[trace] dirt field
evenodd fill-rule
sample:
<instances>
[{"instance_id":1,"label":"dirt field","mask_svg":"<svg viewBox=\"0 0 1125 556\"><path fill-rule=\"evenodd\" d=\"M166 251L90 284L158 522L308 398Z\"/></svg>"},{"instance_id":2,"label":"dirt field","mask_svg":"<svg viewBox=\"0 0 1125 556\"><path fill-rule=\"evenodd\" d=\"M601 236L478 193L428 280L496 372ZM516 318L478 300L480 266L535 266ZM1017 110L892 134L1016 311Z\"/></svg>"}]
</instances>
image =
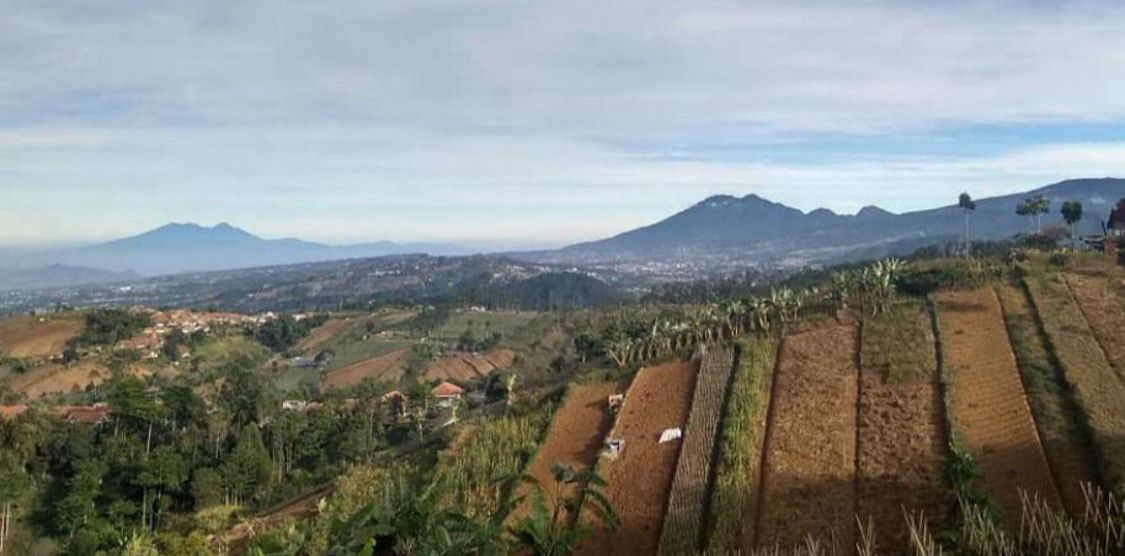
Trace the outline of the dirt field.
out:
<instances>
[{"instance_id":1,"label":"dirt field","mask_svg":"<svg viewBox=\"0 0 1125 556\"><path fill-rule=\"evenodd\" d=\"M1073 295L1090 327L1119 378L1125 383L1125 284L1119 276L1072 274L1066 274L1066 279Z\"/></svg>"},{"instance_id":2,"label":"dirt field","mask_svg":"<svg viewBox=\"0 0 1125 556\"><path fill-rule=\"evenodd\" d=\"M871 521L878 532L880 547L905 552L909 545L909 531L902 511L922 512L931 523L931 530L940 530L945 518L945 491L941 482L941 466L945 444L934 342L928 313L918 307L901 307L901 312L869 318L864 324L861 361L857 473L857 513L863 522ZM869 352L886 346L912 351L890 361L890 368L883 357L871 358ZM873 325L876 320L894 322L893 330Z\"/></svg>"},{"instance_id":3,"label":"dirt field","mask_svg":"<svg viewBox=\"0 0 1125 556\"><path fill-rule=\"evenodd\" d=\"M1095 459L1083 441L1078 415L1067 398L1061 371L1052 359L1024 289L1009 285L1001 285L997 290L1030 404L1051 469L1065 507L1072 516L1081 517L1085 510L1085 500L1080 485L1085 482L1096 484L1098 480Z\"/></svg>"},{"instance_id":4,"label":"dirt field","mask_svg":"<svg viewBox=\"0 0 1125 556\"><path fill-rule=\"evenodd\" d=\"M326 388L340 388L358 385L366 378L370 378L376 381L385 381L396 382L401 379L405 370L405 362L410 350L400 349L378 357L359 362L326 374L321 381Z\"/></svg>"},{"instance_id":5,"label":"dirt field","mask_svg":"<svg viewBox=\"0 0 1125 556\"><path fill-rule=\"evenodd\" d=\"M298 349L305 353L311 353L319 349L334 336L343 330L348 327L348 321L341 319L330 319L326 323L315 329L298 345Z\"/></svg>"},{"instance_id":6,"label":"dirt field","mask_svg":"<svg viewBox=\"0 0 1125 556\"><path fill-rule=\"evenodd\" d=\"M30 401L46 396L67 393L78 390L83 390L90 384L99 385L109 379L109 370L94 361L86 360L74 364L69 367L59 364L50 363L37 366L22 374L12 374L6 379L13 390L25 393ZM140 377L146 377L161 370L138 364L129 368L129 375Z\"/></svg>"},{"instance_id":7,"label":"dirt field","mask_svg":"<svg viewBox=\"0 0 1125 556\"><path fill-rule=\"evenodd\" d=\"M457 353L443 357L431 363L424 373L424 377L428 380L449 380L464 382L486 376L491 372L498 369L502 370L511 367L515 358L515 352L507 349L497 349L482 355L477 355L469 353Z\"/></svg>"},{"instance_id":8,"label":"dirt field","mask_svg":"<svg viewBox=\"0 0 1125 556\"><path fill-rule=\"evenodd\" d=\"M585 542L580 553L589 555L648 556L656 552L668 495L680 449L680 441L658 444L659 437L665 429L686 426L698 368L696 364L683 362L666 364L640 371L629 389L624 408L619 415L614 435L625 440L624 449L616 460L602 459L597 469L609 483L605 493L621 518L621 528L614 534L601 530Z\"/></svg>"},{"instance_id":9,"label":"dirt field","mask_svg":"<svg viewBox=\"0 0 1125 556\"><path fill-rule=\"evenodd\" d=\"M595 466L602 443L612 426L612 416L608 409L607 399L611 395L624 392L629 385L625 381L572 387L564 403L556 412L546 438L526 473L535 478L544 489L544 499L548 508L552 507L554 495L552 468L558 462L579 470L590 470ZM517 519L528 514L530 507L531 487L522 488L521 495L529 497L512 515Z\"/></svg>"},{"instance_id":10,"label":"dirt field","mask_svg":"<svg viewBox=\"0 0 1125 556\"><path fill-rule=\"evenodd\" d=\"M763 476L763 496L757 529L759 545L765 547L797 545L810 534L819 538L835 538L839 547L854 546L856 495L855 468L857 392L857 328L850 325L828 325L784 338L775 378L766 443Z\"/></svg>"},{"instance_id":11,"label":"dirt field","mask_svg":"<svg viewBox=\"0 0 1125 556\"><path fill-rule=\"evenodd\" d=\"M21 316L0 321L0 352L6 356L18 358L27 358L46 357L61 354L69 340L77 336L83 330L83 323L78 320L66 318L51 318L44 322L39 322L39 317Z\"/></svg>"},{"instance_id":12,"label":"dirt field","mask_svg":"<svg viewBox=\"0 0 1125 556\"><path fill-rule=\"evenodd\" d=\"M982 476L980 487L1002 508L1009 526L1018 527L1021 506L1020 489L1036 493L1054 507L1061 509L1061 502L1025 394L996 293L991 288L968 292L945 292L935 295L939 309L944 361L951 373L954 404L953 422L976 460Z\"/></svg>"}]
</instances>

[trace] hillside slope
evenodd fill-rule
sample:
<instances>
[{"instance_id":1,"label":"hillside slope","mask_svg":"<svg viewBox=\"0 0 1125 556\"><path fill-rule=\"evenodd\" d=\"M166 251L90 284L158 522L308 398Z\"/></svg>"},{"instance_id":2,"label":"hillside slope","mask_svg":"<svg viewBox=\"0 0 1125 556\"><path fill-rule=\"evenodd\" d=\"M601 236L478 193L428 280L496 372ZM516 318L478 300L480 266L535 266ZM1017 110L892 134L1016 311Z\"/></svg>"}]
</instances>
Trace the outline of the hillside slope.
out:
<instances>
[{"instance_id":1,"label":"hillside slope","mask_svg":"<svg viewBox=\"0 0 1125 556\"><path fill-rule=\"evenodd\" d=\"M766 264L803 263L847 258L849 252L881 247L901 252L923 245L961 237L964 225L961 210L954 205L896 215L877 207L866 207L854 215L840 215L826 209L818 209L808 213L752 195L740 198L726 195L708 198L685 210L659 222L603 240L570 246L555 252L535 254L534 259L555 262L589 263L651 260L690 261L732 257ZM1015 214L1016 205L1031 195L1042 194L1051 200L1051 212L1042 218L1043 227L1063 224L1058 211L1062 201L1076 199L1084 204L1086 215L1079 228L1080 233L1097 232L1116 199L1125 196L1125 180L1112 178L1069 180L1021 193L979 200L973 219L974 236L980 238L1002 238L1029 231L1030 219Z\"/></svg>"}]
</instances>

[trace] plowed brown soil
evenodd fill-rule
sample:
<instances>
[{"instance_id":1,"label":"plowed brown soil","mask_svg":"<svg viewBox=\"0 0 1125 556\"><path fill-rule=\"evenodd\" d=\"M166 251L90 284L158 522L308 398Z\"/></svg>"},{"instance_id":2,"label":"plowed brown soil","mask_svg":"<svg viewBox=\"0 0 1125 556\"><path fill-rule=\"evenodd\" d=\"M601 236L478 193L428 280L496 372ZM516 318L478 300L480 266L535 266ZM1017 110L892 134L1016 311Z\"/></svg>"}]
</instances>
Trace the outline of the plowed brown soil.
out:
<instances>
[{"instance_id":1,"label":"plowed brown soil","mask_svg":"<svg viewBox=\"0 0 1125 556\"><path fill-rule=\"evenodd\" d=\"M507 349L497 349L482 355L468 353L457 353L440 358L429 365L423 376L428 380L450 380L460 382L465 382L486 376L494 370L502 370L511 367L515 358L515 352Z\"/></svg>"},{"instance_id":2,"label":"plowed brown soil","mask_svg":"<svg viewBox=\"0 0 1125 556\"><path fill-rule=\"evenodd\" d=\"M327 388L340 388L358 385L366 378L378 381L398 382L402 377L405 370L406 357L409 353L409 349L400 349L374 358L359 362L329 373L324 376L322 383Z\"/></svg>"},{"instance_id":3,"label":"plowed brown soil","mask_svg":"<svg viewBox=\"0 0 1125 556\"><path fill-rule=\"evenodd\" d=\"M909 532L903 511L922 512L931 525L931 530L940 530L945 518L945 493L941 481L941 465L945 443L943 432L936 359L932 334L927 313L905 312L904 318L919 319L923 322L908 321L919 330L925 330L926 343L911 348L920 350L917 359L931 362L927 374L904 383L890 383L887 374L868 365L865 358L861 370L858 447L858 515L864 523L871 522L878 533L878 544L882 549L904 554L909 547ZM904 344L899 349L909 349Z\"/></svg>"},{"instance_id":4,"label":"plowed brown soil","mask_svg":"<svg viewBox=\"0 0 1125 556\"><path fill-rule=\"evenodd\" d=\"M1018 526L1021 506L1020 489L1035 493L1057 509L1061 509L1061 502L1027 401L996 294L991 288L968 292L944 292L934 296L940 308L940 325L945 363L951 372L954 409L953 421L978 464L982 477L980 486L1001 508L1010 527Z\"/></svg>"},{"instance_id":5,"label":"plowed brown soil","mask_svg":"<svg viewBox=\"0 0 1125 556\"><path fill-rule=\"evenodd\" d=\"M792 546L802 542L808 534L823 539L834 538L838 547L854 547L856 497L855 466L858 369L857 364L857 331L854 325L820 327L784 338L775 378L769 430L767 435L761 511L758 540L761 547Z\"/></svg>"},{"instance_id":6,"label":"plowed brown soil","mask_svg":"<svg viewBox=\"0 0 1125 556\"><path fill-rule=\"evenodd\" d=\"M594 469L604 439L612 426L613 420L607 404L609 396L625 391L628 386L625 382L605 383L572 387L564 403L557 411L546 438L527 471L543 488L547 508L552 508L555 493L552 469L558 462L580 471ZM521 489L521 495L527 497L514 514L515 519L528 515L532 488L529 486Z\"/></svg>"},{"instance_id":7,"label":"plowed brown soil","mask_svg":"<svg viewBox=\"0 0 1125 556\"><path fill-rule=\"evenodd\" d=\"M347 327L348 322L342 319L331 319L315 329L299 344L298 349L305 353L309 353L319 349L320 347L334 336Z\"/></svg>"},{"instance_id":8,"label":"plowed brown soil","mask_svg":"<svg viewBox=\"0 0 1125 556\"><path fill-rule=\"evenodd\" d=\"M666 429L686 426L698 368L696 363L677 362L644 369L637 374L629 390L613 434L625 440L624 449L616 460L602 459L597 469L608 482L605 493L621 519L621 526L614 534L600 529L582 545L581 554L624 556L648 556L656 552L668 495L680 450L680 440L659 444L659 436Z\"/></svg>"},{"instance_id":9,"label":"plowed brown soil","mask_svg":"<svg viewBox=\"0 0 1125 556\"><path fill-rule=\"evenodd\" d=\"M85 360L73 364L68 367L60 364L50 363L34 367L22 374L13 374L8 379L9 386L15 391L24 393L31 401L42 397L82 390L91 385L98 386L110 378L109 370L93 360ZM133 365L127 370L131 376L144 377L153 374L154 369L141 365Z\"/></svg>"},{"instance_id":10,"label":"plowed brown soil","mask_svg":"<svg viewBox=\"0 0 1125 556\"><path fill-rule=\"evenodd\" d=\"M1125 383L1125 286L1120 277L1113 275L1066 274L1066 279L1071 291L1094 334L1119 378Z\"/></svg>"},{"instance_id":11,"label":"plowed brown soil","mask_svg":"<svg viewBox=\"0 0 1125 556\"><path fill-rule=\"evenodd\" d=\"M77 336L85 326L78 320L55 318L40 322L38 317L22 316L0 321L0 353L10 357L23 358L49 357L61 354L69 340Z\"/></svg>"}]
</instances>

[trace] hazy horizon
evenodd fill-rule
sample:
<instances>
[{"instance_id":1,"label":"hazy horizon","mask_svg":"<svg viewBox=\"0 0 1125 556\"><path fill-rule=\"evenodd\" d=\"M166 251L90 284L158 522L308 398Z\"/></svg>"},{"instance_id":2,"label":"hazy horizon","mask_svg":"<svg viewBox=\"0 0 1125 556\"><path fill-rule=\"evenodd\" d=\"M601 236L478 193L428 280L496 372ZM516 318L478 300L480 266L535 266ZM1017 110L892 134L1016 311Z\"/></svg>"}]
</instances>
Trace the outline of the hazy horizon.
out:
<instances>
[{"instance_id":1,"label":"hazy horizon","mask_svg":"<svg viewBox=\"0 0 1125 556\"><path fill-rule=\"evenodd\" d=\"M973 2L933 5L903 0L847 6L826 2L805 3L710 1L672 6L637 1L546 3L503 0L369 3L338 1L285 6L259 1L237 6L215 1L151 6L95 1L76 6L20 0L0 15L0 71L15 78L0 83L0 246L91 243L133 235L169 222L230 223L266 238L290 237L335 244L376 241L452 243L498 249L550 247L605 237L653 223L712 194L756 194L806 211L822 207L849 214L870 203L898 213L949 204L965 189L982 198L1071 179L1125 174L1125 6L1099 1L1062 5Z\"/></svg>"}]
</instances>

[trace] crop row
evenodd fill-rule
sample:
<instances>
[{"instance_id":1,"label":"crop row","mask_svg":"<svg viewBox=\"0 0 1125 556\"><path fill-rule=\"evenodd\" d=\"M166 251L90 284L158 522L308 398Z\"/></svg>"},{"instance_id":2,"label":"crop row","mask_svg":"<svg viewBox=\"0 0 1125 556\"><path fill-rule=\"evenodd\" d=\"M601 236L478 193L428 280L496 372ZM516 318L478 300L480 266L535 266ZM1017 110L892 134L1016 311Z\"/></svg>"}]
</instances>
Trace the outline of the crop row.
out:
<instances>
[{"instance_id":1,"label":"crop row","mask_svg":"<svg viewBox=\"0 0 1125 556\"><path fill-rule=\"evenodd\" d=\"M710 553L719 554L735 553L742 545L749 546L753 544L753 532L744 529L755 521L754 511L757 504L769 397L778 345L776 336L748 338L737 343L738 357L722 422L709 512L710 522L710 534L707 547Z\"/></svg>"},{"instance_id":2,"label":"crop row","mask_svg":"<svg viewBox=\"0 0 1125 556\"><path fill-rule=\"evenodd\" d=\"M685 554L695 552L701 537L712 465L712 457L726 394L734 364L734 352L730 347L707 347L696 381L691 408L666 511L659 548L660 554Z\"/></svg>"},{"instance_id":3,"label":"crop row","mask_svg":"<svg viewBox=\"0 0 1125 556\"><path fill-rule=\"evenodd\" d=\"M1083 415L1087 430L1098 452L1102 477L1110 487L1125 484L1125 414L1120 409L1125 406L1125 385L1119 380L1062 279L1056 275L1044 278L1027 277L1025 283L1048 339L1049 346L1057 358L1065 379Z\"/></svg>"}]
</instances>

